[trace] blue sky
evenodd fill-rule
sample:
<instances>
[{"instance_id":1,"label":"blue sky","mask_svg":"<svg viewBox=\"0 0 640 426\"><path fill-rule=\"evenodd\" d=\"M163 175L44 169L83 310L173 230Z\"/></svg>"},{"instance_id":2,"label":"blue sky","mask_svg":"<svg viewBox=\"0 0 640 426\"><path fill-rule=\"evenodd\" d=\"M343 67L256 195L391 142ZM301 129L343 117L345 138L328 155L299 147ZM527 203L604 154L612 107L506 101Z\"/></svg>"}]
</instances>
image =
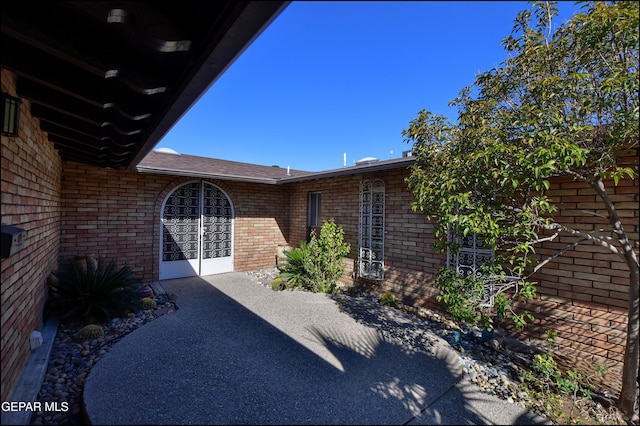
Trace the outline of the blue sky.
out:
<instances>
[{"instance_id":1,"label":"blue sky","mask_svg":"<svg viewBox=\"0 0 640 426\"><path fill-rule=\"evenodd\" d=\"M457 114L448 104L466 86L471 84L478 73L491 70L507 58L500 42L510 33L517 13L530 7L527 2L453 1L436 2L432 1L336 1L322 2L302 1L291 3L209 89L156 146L174 149L180 153L311 171L329 170L343 167L343 157L346 152L348 167L363 157L375 157L383 160L402 156L402 152L412 147L403 140L401 133L422 108L446 116L455 121ZM571 2L560 2L560 22L580 10Z\"/></svg>"}]
</instances>

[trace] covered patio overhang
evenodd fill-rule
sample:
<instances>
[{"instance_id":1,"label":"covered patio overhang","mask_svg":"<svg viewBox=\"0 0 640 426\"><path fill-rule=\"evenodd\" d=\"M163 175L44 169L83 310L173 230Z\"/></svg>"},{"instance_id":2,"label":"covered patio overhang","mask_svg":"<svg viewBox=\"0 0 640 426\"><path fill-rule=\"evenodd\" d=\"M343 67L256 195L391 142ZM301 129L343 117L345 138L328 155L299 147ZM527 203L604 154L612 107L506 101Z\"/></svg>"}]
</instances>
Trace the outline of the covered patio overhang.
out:
<instances>
[{"instance_id":1,"label":"covered patio overhang","mask_svg":"<svg viewBox=\"0 0 640 426\"><path fill-rule=\"evenodd\" d=\"M130 1L83 1L27 2L10 0L2 4L2 67L16 73L16 95L30 102L32 115L40 120L41 129L47 133L63 161L71 161L103 167L133 169L170 129L251 43L289 4L285 1L208 1L186 0L178 2Z\"/></svg>"}]
</instances>

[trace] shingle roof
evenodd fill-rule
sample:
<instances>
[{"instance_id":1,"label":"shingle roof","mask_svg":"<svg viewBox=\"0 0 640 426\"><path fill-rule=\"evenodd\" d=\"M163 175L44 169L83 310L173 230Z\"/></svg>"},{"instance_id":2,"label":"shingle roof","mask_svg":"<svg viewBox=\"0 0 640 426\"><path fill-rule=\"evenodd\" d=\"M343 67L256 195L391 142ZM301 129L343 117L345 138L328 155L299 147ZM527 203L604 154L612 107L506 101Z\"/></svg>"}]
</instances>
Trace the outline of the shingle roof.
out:
<instances>
[{"instance_id":1,"label":"shingle roof","mask_svg":"<svg viewBox=\"0 0 640 426\"><path fill-rule=\"evenodd\" d=\"M204 177L264 183L276 183L283 178L292 177L299 177L310 174L311 172L290 169L274 166L268 166L204 157L181 154L174 154L151 151L136 167L136 171L180 175L185 176Z\"/></svg>"},{"instance_id":2,"label":"shingle roof","mask_svg":"<svg viewBox=\"0 0 640 426\"><path fill-rule=\"evenodd\" d=\"M378 160L352 166L311 173L299 176L293 176L283 179L281 183L291 183L314 179L321 179L347 175L351 175L361 173L367 173L395 169L407 168L415 162L415 157L411 156L387 160Z\"/></svg>"},{"instance_id":3,"label":"shingle roof","mask_svg":"<svg viewBox=\"0 0 640 426\"><path fill-rule=\"evenodd\" d=\"M260 183L277 184L332 177L344 175L408 167L415 161L415 157L405 157L382 161L377 161L359 165L318 172L311 172L273 166L268 166L204 157L181 154L175 154L152 151L136 167L136 171L143 172L197 177L216 178L225 180L242 181Z\"/></svg>"}]
</instances>

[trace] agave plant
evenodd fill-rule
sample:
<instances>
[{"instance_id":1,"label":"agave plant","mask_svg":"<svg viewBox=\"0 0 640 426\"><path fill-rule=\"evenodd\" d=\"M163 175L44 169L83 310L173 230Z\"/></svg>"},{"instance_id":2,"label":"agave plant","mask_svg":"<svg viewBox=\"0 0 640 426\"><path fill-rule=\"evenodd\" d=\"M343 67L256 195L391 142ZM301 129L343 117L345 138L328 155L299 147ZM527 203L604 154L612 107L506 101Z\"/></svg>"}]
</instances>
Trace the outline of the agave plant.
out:
<instances>
[{"instance_id":1,"label":"agave plant","mask_svg":"<svg viewBox=\"0 0 640 426\"><path fill-rule=\"evenodd\" d=\"M282 253L285 255L285 261L283 265L278 266L280 273L280 277L286 282L288 287L304 287L307 274L308 262L310 255L310 251L308 246L304 241L299 248L294 247L290 250L286 250Z\"/></svg>"},{"instance_id":2,"label":"agave plant","mask_svg":"<svg viewBox=\"0 0 640 426\"><path fill-rule=\"evenodd\" d=\"M137 292L140 282L134 275L132 270L128 265L118 268L114 259L105 265L103 259L98 259L97 264L92 262L87 258L85 266L69 259L60 272L52 282L46 313L58 315L61 320L68 319L79 319L87 323L106 321L112 318L124 315L128 311L136 312L139 308L139 297Z\"/></svg>"}]
</instances>

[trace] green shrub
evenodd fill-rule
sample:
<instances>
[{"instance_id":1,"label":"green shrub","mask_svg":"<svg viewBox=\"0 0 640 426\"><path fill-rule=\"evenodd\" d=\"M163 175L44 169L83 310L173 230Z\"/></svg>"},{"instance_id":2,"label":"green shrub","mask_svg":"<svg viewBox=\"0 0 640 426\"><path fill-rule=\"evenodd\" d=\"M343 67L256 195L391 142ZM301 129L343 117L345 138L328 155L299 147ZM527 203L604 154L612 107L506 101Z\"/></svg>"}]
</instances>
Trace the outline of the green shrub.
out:
<instances>
[{"instance_id":1,"label":"green shrub","mask_svg":"<svg viewBox=\"0 0 640 426\"><path fill-rule=\"evenodd\" d=\"M287 287L299 287L313 292L334 293L338 288L337 284L344 272L344 268L342 264L344 258L350 251L350 245L344 242L344 231L331 220L323 223L319 236L314 233L309 244L303 242L300 247L284 251L285 259L284 265L280 266L281 275L287 282Z\"/></svg>"},{"instance_id":2,"label":"green shrub","mask_svg":"<svg viewBox=\"0 0 640 426\"><path fill-rule=\"evenodd\" d=\"M482 267L482 276L478 278L473 275L464 276L449 267L442 268L437 272L433 285L440 290L435 300L443 303L445 310L452 314L453 320L479 325L486 330L492 330L494 326L494 318L511 319L517 328L523 328L527 320L533 320L532 314L527 311L516 313L513 309L513 299L525 301L532 299L535 288L532 283L525 280L518 281L519 289L513 294L508 296L506 290L495 291L493 308L484 305L485 286L488 282L488 277L493 277L498 282L504 274L500 265L487 261Z\"/></svg>"},{"instance_id":3,"label":"green shrub","mask_svg":"<svg viewBox=\"0 0 640 426\"><path fill-rule=\"evenodd\" d=\"M438 301L443 303L445 309L452 314L453 318L457 321L473 324L477 322L482 323L486 321L486 310L476 302L481 300L484 293L484 284L470 276L462 276L452 269L448 268L441 268L437 273L433 285L441 290L436 297Z\"/></svg>"},{"instance_id":4,"label":"green shrub","mask_svg":"<svg viewBox=\"0 0 640 426\"><path fill-rule=\"evenodd\" d=\"M155 309L157 305L156 301L154 299L147 297L140 299L140 309L144 310L148 310Z\"/></svg>"},{"instance_id":5,"label":"green shrub","mask_svg":"<svg viewBox=\"0 0 640 426\"><path fill-rule=\"evenodd\" d=\"M79 330L76 335L79 339L84 340L90 340L102 337L105 335L103 327L99 325L93 324L89 324Z\"/></svg>"},{"instance_id":6,"label":"green shrub","mask_svg":"<svg viewBox=\"0 0 640 426\"><path fill-rule=\"evenodd\" d=\"M381 295L379 299L379 303L383 305L392 307L396 307L397 303L396 297L395 296L392 292L388 291L386 291Z\"/></svg>"},{"instance_id":7,"label":"green shrub","mask_svg":"<svg viewBox=\"0 0 640 426\"><path fill-rule=\"evenodd\" d=\"M79 264L70 259L64 265L60 273L56 274L56 279L50 281L51 285L46 311L46 315L57 315L62 320L68 319L85 321L83 323L106 322L112 318L122 316L129 312L138 310L140 301L137 292L140 281L134 277L132 269L126 265L118 269L113 259L106 266L101 258L95 263L87 258L86 265Z\"/></svg>"},{"instance_id":8,"label":"green shrub","mask_svg":"<svg viewBox=\"0 0 640 426\"><path fill-rule=\"evenodd\" d=\"M571 396L572 405L568 417L572 425L578 423L580 418L574 418L574 408L579 398L591 399L591 378L606 373L607 367L603 365L599 365L595 372L588 376L583 376L575 369L568 370L563 373L558 367L553 355L553 351L549 349L543 354L535 354L532 360L531 371L523 371L524 388L532 398L541 402L547 411L558 417L567 417L561 409L562 405L562 394ZM547 341L553 345L558 334L556 330L547 330ZM579 417L581 413L576 413Z\"/></svg>"}]
</instances>

